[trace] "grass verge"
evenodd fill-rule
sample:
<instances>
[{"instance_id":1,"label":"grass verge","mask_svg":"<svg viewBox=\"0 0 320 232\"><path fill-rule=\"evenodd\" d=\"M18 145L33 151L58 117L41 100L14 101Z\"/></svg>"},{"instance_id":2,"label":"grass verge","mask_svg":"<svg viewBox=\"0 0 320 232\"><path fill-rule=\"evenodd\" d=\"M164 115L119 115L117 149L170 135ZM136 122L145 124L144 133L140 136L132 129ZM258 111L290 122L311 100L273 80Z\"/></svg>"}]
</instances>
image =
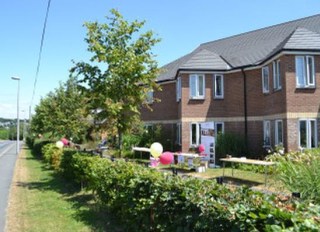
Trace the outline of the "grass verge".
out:
<instances>
[{"instance_id":1,"label":"grass verge","mask_svg":"<svg viewBox=\"0 0 320 232\"><path fill-rule=\"evenodd\" d=\"M32 232L43 231L53 232L54 231L85 231L119 231L113 226L112 221L106 218L106 214L96 209L92 195L87 192L79 191L78 187L67 182L51 170L50 170L39 160L32 156L30 150L25 149L21 152L16 164L14 179L11 188L8 212L7 225L6 230L11 232L20 231Z\"/></svg>"}]
</instances>

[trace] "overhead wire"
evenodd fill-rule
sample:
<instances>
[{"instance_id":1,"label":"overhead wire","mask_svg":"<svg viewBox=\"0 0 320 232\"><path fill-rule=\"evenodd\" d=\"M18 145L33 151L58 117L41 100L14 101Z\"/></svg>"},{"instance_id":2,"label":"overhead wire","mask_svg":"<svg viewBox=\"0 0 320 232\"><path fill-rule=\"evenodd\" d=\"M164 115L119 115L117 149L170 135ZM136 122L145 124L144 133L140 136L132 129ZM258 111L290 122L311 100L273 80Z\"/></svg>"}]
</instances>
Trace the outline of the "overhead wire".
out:
<instances>
[{"instance_id":1,"label":"overhead wire","mask_svg":"<svg viewBox=\"0 0 320 232\"><path fill-rule=\"evenodd\" d=\"M32 96L30 105L29 110L30 110L29 114L31 114L31 108L33 104L34 97L35 95L36 89L39 73L41 61L42 56L42 52L44 41L44 40L46 29L48 17L51 3L51 0L48 0L48 2L47 6L45 19L43 27L42 35L41 40L39 52L37 66L34 83L33 88Z\"/></svg>"}]
</instances>

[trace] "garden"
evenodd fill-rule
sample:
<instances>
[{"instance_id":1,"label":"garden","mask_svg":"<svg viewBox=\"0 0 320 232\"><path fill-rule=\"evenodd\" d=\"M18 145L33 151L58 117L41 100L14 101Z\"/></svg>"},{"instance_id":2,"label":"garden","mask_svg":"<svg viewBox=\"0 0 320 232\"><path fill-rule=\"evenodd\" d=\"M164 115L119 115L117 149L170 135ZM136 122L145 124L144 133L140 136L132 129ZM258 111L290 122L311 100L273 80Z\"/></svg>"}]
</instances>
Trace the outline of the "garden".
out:
<instances>
[{"instance_id":1,"label":"garden","mask_svg":"<svg viewBox=\"0 0 320 232\"><path fill-rule=\"evenodd\" d=\"M320 227L319 183L317 183L319 172L316 168L320 161L319 150L302 153L292 153L284 155L272 154L269 158L277 162L274 174L287 190L300 194L300 197L283 194L264 193L260 191L253 190L244 185L238 186L217 183L215 179L207 179L191 177L184 177L166 172L160 172L156 169L123 159L113 160L67 148L57 148L55 143L44 141L37 141L33 144L29 141L34 153L41 156L44 162L67 180L79 186L79 190L83 189L94 195L96 210L103 210L116 216L121 224L127 230L134 231L138 230L155 231L318 231Z\"/></svg>"}]
</instances>

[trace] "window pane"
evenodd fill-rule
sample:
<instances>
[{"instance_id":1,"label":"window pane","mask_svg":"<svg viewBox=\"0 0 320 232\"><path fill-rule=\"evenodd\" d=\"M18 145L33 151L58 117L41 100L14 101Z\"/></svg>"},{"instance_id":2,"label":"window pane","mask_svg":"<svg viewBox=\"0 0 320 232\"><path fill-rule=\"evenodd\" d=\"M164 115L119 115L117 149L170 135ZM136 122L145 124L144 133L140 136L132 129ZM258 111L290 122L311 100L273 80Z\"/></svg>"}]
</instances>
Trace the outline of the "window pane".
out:
<instances>
[{"instance_id":1,"label":"window pane","mask_svg":"<svg viewBox=\"0 0 320 232\"><path fill-rule=\"evenodd\" d=\"M177 124L176 127L176 140L178 144L181 144L181 124Z\"/></svg>"},{"instance_id":2,"label":"window pane","mask_svg":"<svg viewBox=\"0 0 320 232\"><path fill-rule=\"evenodd\" d=\"M300 121L299 125L300 131L300 146L303 147L307 147L307 139L306 141L307 137L306 125L306 121Z\"/></svg>"},{"instance_id":3,"label":"window pane","mask_svg":"<svg viewBox=\"0 0 320 232\"><path fill-rule=\"evenodd\" d=\"M191 142L193 145L197 143L197 124L192 124L191 127Z\"/></svg>"},{"instance_id":4,"label":"window pane","mask_svg":"<svg viewBox=\"0 0 320 232\"><path fill-rule=\"evenodd\" d=\"M191 97L195 97L196 95L196 76L192 75L194 76L190 76L190 84L189 82L190 88L191 93L190 91L190 93Z\"/></svg>"},{"instance_id":5,"label":"window pane","mask_svg":"<svg viewBox=\"0 0 320 232\"><path fill-rule=\"evenodd\" d=\"M278 138L277 140L278 144L283 144L283 134L282 121L277 121L277 134Z\"/></svg>"},{"instance_id":6,"label":"window pane","mask_svg":"<svg viewBox=\"0 0 320 232\"><path fill-rule=\"evenodd\" d=\"M273 63L273 85L274 89L277 89L278 87L278 81L277 72L278 74L277 68L277 64L275 60Z\"/></svg>"},{"instance_id":7,"label":"window pane","mask_svg":"<svg viewBox=\"0 0 320 232\"><path fill-rule=\"evenodd\" d=\"M223 132L223 127L222 123L217 123L216 125L217 135L224 133Z\"/></svg>"},{"instance_id":8,"label":"window pane","mask_svg":"<svg viewBox=\"0 0 320 232\"><path fill-rule=\"evenodd\" d=\"M300 86L304 86L305 84L305 72L304 61L303 57L296 57L296 77L297 85Z\"/></svg>"},{"instance_id":9,"label":"window pane","mask_svg":"<svg viewBox=\"0 0 320 232\"><path fill-rule=\"evenodd\" d=\"M263 84L263 92L269 92L269 71L268 67L264 67L262 70Z\"/></svg>"},{"instance_id":10,"label":"window pane","mask_svg":"<svg viewBox=\"0 0 320 232\"><path fill-rule=\"evenodd\" d=\"M203 75L199 75L198 78L198 88L199 88L198 90L199 96L204 96L204 77Z\"/></svg>"},{"instance_id":11,"label":"window pane","mask_svg":"<svg viewBox=\"0 0 320 232\"><path fill-rule=\"evenodd\" d=\"M198 138L197 145L200 144L201 144L201 124L197 124L198 126L198 132L197 136Z\"/></svg>"},{"instance_id":12,"label":"window pane","mask_svg":"<svg viewBox=\"0 0 320 232\"><path fill-rule=\"evenodd\" d=\"M315 121L311 120L313 121L310 121L310 129L311 131L310 130L311 139L310 137L311 141L311 148L317 147L316 146L316 125Z\"/></svg>"},{"instance_id":13,"label":"window pane","mask_svg":"<svg viewBox=\"0 0 320 232\"><path fill-rule=\"evenodd\" d=\"M277 76L278 88L281 88L281 75L280 64L280 60L278 60L277 63Z\"/></svg>"},{"instance_id":14,"label":"window pane","mask_svg":"<svg viewBox=\"0 0 320 232\"><path fill-rule=\"evenodd\" d=\"M214 95L218 96L221 96L222 94L222 87L221 89L222 85L222 81L221 76L216 76L215 79L216 79L215 83L216 87L215 85L216 94Z\"/></svg>"},{"instance_id":15,"label":"window pane","mask_svg":"<svg viewBox=\"0 0 320 232\"><path fill-rule=\"evenodd\" d=\"M180 98L181 100L181 78L179 77L177 79L176 86L176 90L177 102Z\"/></svg>"},{"instance_id":16,"label":"window pane","mask_svg":"<svg viewBox=\"0 0 320 232\"><path fill-rule=\"evenodd\" d=\"M267 146L271 145L270 130L270 121L265 121L264 124L264 145L269 145Z\"/></svg>"},{"instance_id":17,"label":"window pane","mask_svg":"<svg viewBox=\"0 0 320 232\"><path fill-rule=\"evenodd\" d=\"M308 75L308 81L310 85L313 85L314 83L314 72L313 57L308 56L307 59L307 63L308 69L307 67Z\"/></svg>"}]
</instances>

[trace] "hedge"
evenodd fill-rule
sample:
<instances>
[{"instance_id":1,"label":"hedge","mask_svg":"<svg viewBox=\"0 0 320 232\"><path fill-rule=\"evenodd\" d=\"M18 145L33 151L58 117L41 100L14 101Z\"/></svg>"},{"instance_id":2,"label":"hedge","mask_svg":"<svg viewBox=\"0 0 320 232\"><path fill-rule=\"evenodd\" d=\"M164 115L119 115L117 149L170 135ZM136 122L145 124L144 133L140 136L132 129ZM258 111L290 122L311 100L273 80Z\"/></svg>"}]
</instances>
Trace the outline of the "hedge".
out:
<instances>
[{"instance_id":1,"label":"hedge","mask_svg":"<svg viewBox=\"0 0 320 232\"><path fill-rule=\"evenodd\" d=\"M231 189L223 185L218 185L216 181L191 178L183 178L159 172L154 169L141 166L137 164L120 160L113 162L109 160L70 150L63 150L61 154L60 165L56 170L71 180L81 183L86 183L86 188L93 191L99 205L106 209L118 218L127 231L133 231L319 231L320 225L320 206L290 198L273 195L268 195L254 191L246 187L242 187ZM52 156L56 156L56 152L52 152Z\"/></svg>"}]
</instances>

